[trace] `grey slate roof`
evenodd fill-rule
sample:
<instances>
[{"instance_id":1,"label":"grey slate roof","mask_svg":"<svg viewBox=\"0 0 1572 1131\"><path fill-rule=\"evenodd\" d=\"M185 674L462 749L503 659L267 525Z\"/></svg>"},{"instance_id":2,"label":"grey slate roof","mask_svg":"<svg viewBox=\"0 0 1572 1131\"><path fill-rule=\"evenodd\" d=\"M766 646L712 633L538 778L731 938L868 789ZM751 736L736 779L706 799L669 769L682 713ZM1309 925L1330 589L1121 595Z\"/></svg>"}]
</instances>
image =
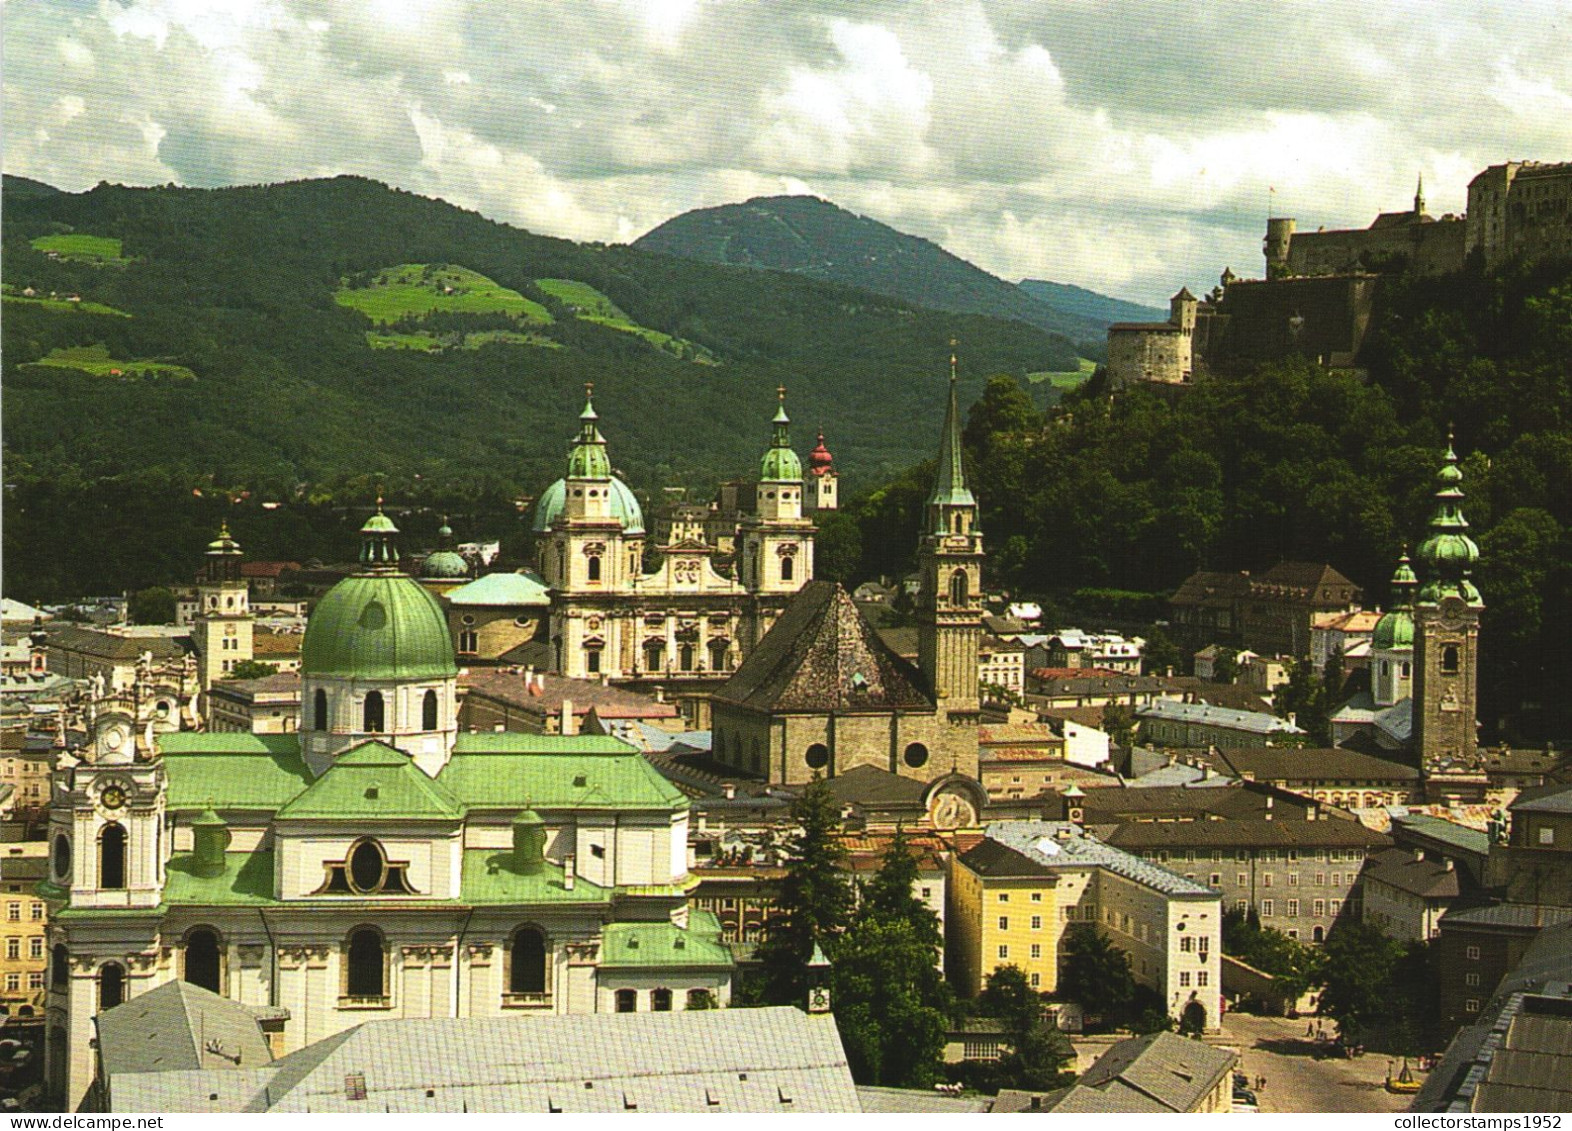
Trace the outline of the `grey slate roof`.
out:
<instances>
[{"instance_id":1,"label":"grey slate roof","mask_svg":"<svg viewBox=\"0 0 1572 1131\"><path fill-rule=\"evenodd\" d=\"M1394 848L1379 853L1368 859L1363 875L1368 882L1372 880L1425 899L1454 899L1461 893L1457 871L1434 861L1416 858L1414 852Z\"/></svg>"},{"instance_id":2,"label":"grey slate roof","mask_svg":"<svg viewBox=\"0 0 1572 1131\"><path fill-rule=\"evenodd\" d=\"M185 981L172 981L108 1010L96 1017L102 1071L117 1093L121 1074L157 1073L175 1069L228 1070L266 1066L272 1058L254 1010Z\"/></svg>"},{"instance_id":3,"label":"grey slate roof","mask_svg":"<svg viewBox=\"0 0 1572 1131\"><path fill-rule=\"evenodd\" d=\"M1441 919L1441 926L1484 926L1529 930L1572 923L1572 908L1509 903L1501 903L1448 911Z\"/></svg>"},{"instance_id":4,"label":"grey slate roof","mask_svg":"<svg viewBox=\"0 0 1572 1131\"><path fill-rule=\"evenodd\" d=\"M800 591L751 654L714 695L715 699L762 711L802 712L906 710L933 711L934 701L921 690L921 677L914 666L898 657L880 637L838 583L813 580Z\"/></svg>"},{"instance_id":5,"label":"grey slate roof","mask_svg":"<svg viewBox=\"0 0 1572 1131\"><path fill-rule=\"evenodd\" d=\"M1217 899L1217 893L1209 888L1090 837L1075 825L1064 822L1032 821L990 823L986 828L986 837L1010 849L1046 872L1062 868L1098 866L1171 896L1196 896Z\"/></svg>"},{"instance_id":6,"label":"grey slate roof","mask_svg":"<svg viewBox=\"0 0 1572 1131\"><path fill-rule=\"evenodd\" d=\"M1513 813L1526 812L1557 814L1572 814L1572 784L1551 784L1522 790L1508 807Z\"/></svg>"},{"instance_id":7,"label":"grey slate roof","mask_svg":"<svg viewBox=\"0 0 1572 1131\"><path fill-rule=\"evenodd\" d=\"M989 1112L994 1105L985 1096L959 1097L941 1095L931 1091L887 1087L857 1086L856 1092L864 1113L895 1114L976 1114Z\"/></svg>"},{"instance_id":8,"label":"grey slate roof","mask_svg":"<svg viewBox=\"0 0 1572 1131\"><path fill-rule=\"evenodd\" d=\"M1262 735L1273 734L1302 735L1308 733L1296 725L1274 715L1260 712L1235 710L1204 703L1187 703L1160 699L1136 709L1137 718L1201 724Z\"/></svg>"},{"instance_id":9,"label":"grey slate roof","mask_svg":"<svg viewBox=\"0 0 1572 1131\"><path fill-rule=\"evenodd\" d=\"M369 1022L288 1055L251 1080L245 1103L218 1108L207 1097L228 1081L227 1104L237 1099L236 1072L164 1073L133 1078L146 1085L124 1103L118 1087L113 1098L117 1111L386 1112L727 1112L854 1113L861 1109L832 1015L809 1015L790 1006L758 1009L518 1018L389 1020Z\"/></svg>"},{"instance_id":10,"label":"grey slate roof","mask_svg":"<svg viewBox=\"0 0 1572 1131\"><path fill-rule=\"evenodd\" d=\"M1312 783L1418 781L1421 775L1416 767L1341 747L1315 748L1251 747L1213 752L1197 749L1192 757L1211 762L1219 770L1240 777L1250 776L1258 780Z\"/></svg>"},{"instance_id":11,"label":"grey slate roof","mask_svg":"<svg viewBox=\"0 0 1572 1131\"><path fill-rule=\"evenodd\" d=\"M1183 1113L1193 1111L1236 1065L1237 1053L1165 1032L1122 1040L1105 1052L1071 1087L1042 1096L1039 1110L1081 1113ZM1007 1100L1002 1092L1000 1098L1011 1111L1029 1110L1029 1103L1017 1105L1015 1093Z\"/></svg>"}]
</instances>

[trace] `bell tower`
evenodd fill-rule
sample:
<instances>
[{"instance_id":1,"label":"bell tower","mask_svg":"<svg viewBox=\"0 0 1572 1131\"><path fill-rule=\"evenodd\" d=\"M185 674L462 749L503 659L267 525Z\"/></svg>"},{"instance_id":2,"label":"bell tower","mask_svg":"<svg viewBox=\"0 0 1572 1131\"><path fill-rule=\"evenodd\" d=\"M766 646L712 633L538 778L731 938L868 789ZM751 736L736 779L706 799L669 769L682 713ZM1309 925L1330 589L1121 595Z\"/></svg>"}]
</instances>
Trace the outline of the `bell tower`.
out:
<instances>
[{"instance_id":1,"label":"bell tower","mask_svg":"<svg viewBox=\"0 0 1572 1131\"><path fill-rule=\"evenodd\" d=\"M812 576L812 523L803 518L803 477L800 459L791 447L789 431L790 421L784 406L785 387L777 388L778 408L772 422L772 440L761 461L760 479L756 488L754 511L742 528L742 582L754 594L787 595L797 592Z\"/></svg>"},{"instance_id":2,"label":"bell tower","mask_svg":"<svg viewBox=\"0 0 1572 1131\"><path fill-rule=\"evenodd\" d=\"M976 714L980 708L978 663L982 610L982 536L977 524L977 503L965 480L956 386L956 359L952 353L948 404L934 488L928 499L918 553L920 581L917 602L919 668L942 712Z\"/></svg>"},{"instance_id":3,"label":"bell tower","mask_svg":"<svg viewBox=\"0 0 1572 1131\"><path fill-rule=\"evenodd\" d=\"M1479 622L1484 603L1470 576L1480 554L1468 532L1468 524L1461 511L1463 475L1449 437L1445 461L1436 478L1435 504L1427 537L1418 550L1424 580L1414 607L1415 656L1413 736L1427 780L1438 773L1465 771L1477 763L1477 691Z\"/></svg>"},{"instance_id":4,"label":"bell tower","mask_svg":"<svg viewBox=\"0 0 1572 1131\"><path fill-rule=\"evenodd\" d=\"M208 545L198 584L198 612L193 628L194 644L200 657L199 680L202 716L211 716L208 692L214 682L226 678L236 664L254 658L254 618L249 608L247 584L241 573L242 548L231 536L226 522L221 527L218 537Z\"/></svg>"}]
</instances>

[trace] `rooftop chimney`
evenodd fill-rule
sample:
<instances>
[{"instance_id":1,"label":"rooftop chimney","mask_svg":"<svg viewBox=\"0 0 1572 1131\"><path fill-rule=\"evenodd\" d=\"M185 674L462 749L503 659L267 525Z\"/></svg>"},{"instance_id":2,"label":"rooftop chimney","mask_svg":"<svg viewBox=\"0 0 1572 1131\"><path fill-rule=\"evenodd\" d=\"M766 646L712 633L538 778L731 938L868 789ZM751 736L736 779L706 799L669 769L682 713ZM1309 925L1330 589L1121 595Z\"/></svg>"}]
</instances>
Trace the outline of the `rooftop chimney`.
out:
<instances>
[{"instance_id":1,"label":"rooftop chimney","mask_svg":"<svg viewBox=\"0 0 1572 1131\"><path fill-rule=\"evenodd\" d=\"M576 856L570 853L563 856L563 884L564 890L570 891L574 890L576 877Z\"/></svg>"},{"instance_id":2,"label":"rooftop chimney","mask_svg":"<svg viewBox=\"0 0 1572 1131\"><path fill-rule=\"evenodd\" d=\"M564 697L561 704L559 727L559 733L564 736L570 736L575 733L574 724L573 700Z\"/></svg>"}]
</instances>

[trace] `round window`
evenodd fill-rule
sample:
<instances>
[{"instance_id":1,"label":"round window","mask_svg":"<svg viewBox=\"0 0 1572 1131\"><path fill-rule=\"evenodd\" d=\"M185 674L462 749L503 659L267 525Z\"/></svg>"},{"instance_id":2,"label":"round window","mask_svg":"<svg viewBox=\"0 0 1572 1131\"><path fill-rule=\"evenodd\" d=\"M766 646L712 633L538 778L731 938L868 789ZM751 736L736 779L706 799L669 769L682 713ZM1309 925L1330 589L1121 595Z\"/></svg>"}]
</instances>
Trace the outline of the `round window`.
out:
<instances>
[{"instance_id":1,"label":"round window","mask_svg":"<svg viewBox=\"0 0 1572 1131\"><path fill-rule=\"evenodd\" d=\"M385 872L385 861L379 846L374 841L363 841L353 849L349 862L350 877L353 885L358 891L365 892L376 891L382 886Z\"/></svg>"},{"instance_id":2,"label":"round window","mask_svg":"<svg viewBox=\"0 0 1572 1131\"><path fill-rule=\"evenodd\" d=\"M913 768L923 767L929 760L929 750L923 743L913 742L906 747L903 756L905 764Z\"/></svg>"},{"instance_id":3,"label":"round window","mask_svg":"<svg viewBox=\"0 0 1572 1131\"><path fill-rule=\"evenodd\" d=\"M829 750L823 743L814 743L807 748L805 755L806 764L813 769L821 769L827 766L829 761Z\"/></svg>"}]
</instances>

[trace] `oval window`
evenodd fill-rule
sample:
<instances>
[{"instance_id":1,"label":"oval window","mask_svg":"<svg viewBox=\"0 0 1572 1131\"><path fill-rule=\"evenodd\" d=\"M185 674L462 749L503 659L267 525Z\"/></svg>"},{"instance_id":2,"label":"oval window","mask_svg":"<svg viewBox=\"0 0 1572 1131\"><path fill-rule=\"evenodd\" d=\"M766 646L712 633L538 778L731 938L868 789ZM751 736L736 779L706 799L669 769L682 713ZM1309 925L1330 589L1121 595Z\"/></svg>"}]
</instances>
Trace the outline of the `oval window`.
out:
<instances>
[{"instance_id":1,"label":"oval window","mask_svg":"<svg viewBox=\"0 0 1572 1131\"><path fill-rule=\"evenodd\" d=\"M821 769L827 766L829 761L829 752L827 746L821 743L814 743L808 747L805 753L806 764L813 769Z\"/></svg>"},{"instance_id":2,"label":"oval window","mask_svg":"<svg viewBox=\"0 0 1572 1131\"><path fill-rule=\"evenodd\" d=\"M53 848L53 864L56 877L62 879L66 879L70 876L72 855L70 839L66 834L60 834L55 837Z\"/></svg>"},{"instance_id":3,"label":"oval window","mask_svg":"<svg viewBox=\"0 0 1572 1131\"><path fill-rule=\"evenodd\" d=\"M380 889L383 883L385 872L385 859L379 846L374 841L363 841L353 849L349 862L350 878L355 889L361 892L371 892Z\"/></svg>"},{"instance_id":4,"label":"oval window","mask_svg":"<svg viewBox=\"0 0 1572 1131\"><path fill-rule=\"evenodd\" d=\"M923 767L929 759L929 750L923 743L913 742L906 747L903 756L905 764L913 768Z\"/></svg>"}]
</instances>

